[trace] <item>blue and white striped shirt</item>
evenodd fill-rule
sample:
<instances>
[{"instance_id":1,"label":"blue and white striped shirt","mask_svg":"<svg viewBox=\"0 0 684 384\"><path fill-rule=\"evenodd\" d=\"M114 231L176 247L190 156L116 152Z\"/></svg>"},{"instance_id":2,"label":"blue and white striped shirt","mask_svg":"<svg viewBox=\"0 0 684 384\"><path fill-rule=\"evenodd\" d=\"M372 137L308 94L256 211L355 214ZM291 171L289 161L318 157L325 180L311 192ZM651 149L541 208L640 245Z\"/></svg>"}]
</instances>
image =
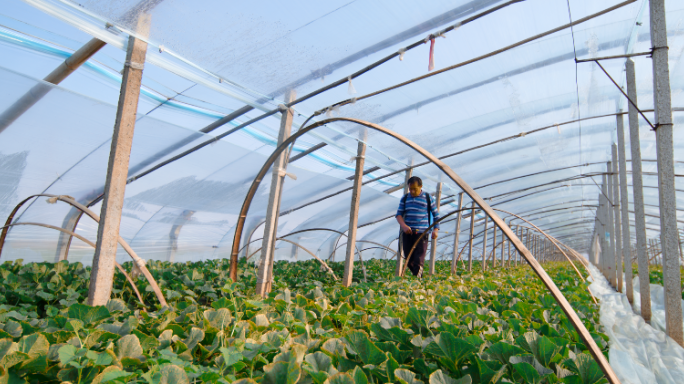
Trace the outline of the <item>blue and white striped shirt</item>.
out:
<instances>
[{"instance_id":1,"label":"blue and white striped shirt","mask_svg":"<svg viewBox=\"0 0 684 384\"><path fill-rule=\"evenodd\" d=\"M439 219L439 213L437 212L436 205L434 198L425 192L421 192L421 194L415 198L409 193L404 196L400 201L396 216L403 216L405 224L419 232L424 232L429 227L428 218L428 210L426 196L430 198L432 213L432 218L431 222L434 223ZM433 227L439 230L439 222Z\"/></svg>"}]
</instances>

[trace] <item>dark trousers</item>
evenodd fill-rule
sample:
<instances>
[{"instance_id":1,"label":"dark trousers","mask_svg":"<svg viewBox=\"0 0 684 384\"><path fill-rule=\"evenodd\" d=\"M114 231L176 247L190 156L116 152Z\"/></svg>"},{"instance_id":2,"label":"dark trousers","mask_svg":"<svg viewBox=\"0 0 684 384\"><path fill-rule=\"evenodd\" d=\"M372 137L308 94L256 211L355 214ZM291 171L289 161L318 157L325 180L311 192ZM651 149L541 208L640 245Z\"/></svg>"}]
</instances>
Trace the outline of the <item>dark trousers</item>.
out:
<instances>
[{"instance_id":1,"label":"dark trousers","mask_svg":"<svg viewBox=\"0 0 684 384\"><path fill-rule=\"evenodd\" d=\"M422 277L423 269L429 238L429 234L426 234L416 246L408 261L407 267L412 272L414 276ZM402 242L404 257L407 257L420 236L420 234L410 234L402 233Z\"/></svg>"}]
</instances>

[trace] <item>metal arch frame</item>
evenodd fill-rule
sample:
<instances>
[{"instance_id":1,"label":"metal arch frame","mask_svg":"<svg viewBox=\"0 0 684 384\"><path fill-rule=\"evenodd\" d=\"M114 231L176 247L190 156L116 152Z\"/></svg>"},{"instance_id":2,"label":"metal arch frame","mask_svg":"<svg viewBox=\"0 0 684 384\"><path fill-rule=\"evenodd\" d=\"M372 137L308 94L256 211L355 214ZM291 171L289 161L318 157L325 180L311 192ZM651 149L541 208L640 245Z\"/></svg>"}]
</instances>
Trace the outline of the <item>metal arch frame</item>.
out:
<instances>
[{"instance_id":1,"label":"metal arch frame","mask_svg":"<svg viewBox=\"0 0 684 384\"><path fill-rule=\"evenodd\" d=\"M315 259L332 275L334 280L338 281L337 277L329 266L322 260L313 253L306 248L295 242L282 238L276 238L277 241L284 241L294 245L299 248L303 249L304 251L308 253ZM264 247L260 247L252 253L246 257L247 261L252 256L261 250Z\"/></svg>"},{"instance_id":2,"label":"metal arch frame","mask_svg":"<svg viewBox=\"0 0 684 384\"><path fill-rule=\"evenodd\" d=\"M53 198L57 201L62 201L80 210L90 217L95 221L99 223L100 217L87 207L77 202L70 197L65 195L57 195L41 193L39 194L31 195L18 203L8 217L0 235L0 258L8 230L13 219L17 212L25 203L34 198L41 197L46 197ZM134 263L141 271L146 278L153 289L162 307L169 307L156 281L145 265L145 261L139 257L122 237L118 235L118 242L134 261Z\"/></svg>"},{"instance_id":3,"label":"metal arch frame","mask_svg":"<svg viewBox=\"0 0 684 384\"><path fill-rule=\"evenodd\" d=\"M20 222L6 225L0 228L3 229L14 226L21 225L38 226L56 230L71 236L70 239L75 237L96 249L96 244L92 242L86 238L70 230L63 228L44 223L30 222ZM134 282L130 276L126 271L119 263L115 261L115 265L118 270L122 272L134 291L140 302L140 303L144 305L144 302L138 289Z\"/></svg>"},{"instance_id":4,"label":"metal arch frame","mask_svg":"<svg viewBox=\"0 0 684 384\"><path fill-rule=\"evenodd\" d=\"M335 117L320 121L300 129L277 147L268 158L255 178L246 195L239 215L233 242L230 265L230 277L237 282L237 262L242 232L249 208L257 190L262 180L278 156L301 136L317 128L336 121L351 122L383 133L400 141L420 154L434 164L454 182L484 211L509 239L514 246L522 255L550 292L575 328L584 343L611 384L620 382L612 368L575 311L550 277L516 235L496 213L467 183L442 161L421 147L404 137L390 130L379 125L356 119L340 117Z\"/></svg>"}]
</instances>

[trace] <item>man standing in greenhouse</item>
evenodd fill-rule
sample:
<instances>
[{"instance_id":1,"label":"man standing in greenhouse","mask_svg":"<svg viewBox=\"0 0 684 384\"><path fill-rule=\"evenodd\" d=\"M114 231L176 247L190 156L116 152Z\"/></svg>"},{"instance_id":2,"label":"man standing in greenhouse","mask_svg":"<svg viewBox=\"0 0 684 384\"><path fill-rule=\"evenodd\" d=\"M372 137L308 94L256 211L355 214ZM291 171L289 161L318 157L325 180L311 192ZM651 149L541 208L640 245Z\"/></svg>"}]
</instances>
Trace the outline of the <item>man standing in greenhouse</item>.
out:
<instances>
[{"instance_id":1,"label":"man standing in greenhouse","mask_svg":"<svg viewBox=\"0 0 684 384\"><path fill-rule=\"evenodd\" d=\"M432 233L432 239L438 238L439 222L439 215L435 207L436 205L432 197L426 192L422 192L422 180L418 177L414 176L408 179L409 192L401 198L396 217L396 219L401 228L403 253L406 257L416 243L415 248L410 258L407 262L407 266L416 277L422 277L424 262L429 240L427 234L419 240L421 236L430 226L433 220L437 222Z\"/></svg>"}]
</instances>

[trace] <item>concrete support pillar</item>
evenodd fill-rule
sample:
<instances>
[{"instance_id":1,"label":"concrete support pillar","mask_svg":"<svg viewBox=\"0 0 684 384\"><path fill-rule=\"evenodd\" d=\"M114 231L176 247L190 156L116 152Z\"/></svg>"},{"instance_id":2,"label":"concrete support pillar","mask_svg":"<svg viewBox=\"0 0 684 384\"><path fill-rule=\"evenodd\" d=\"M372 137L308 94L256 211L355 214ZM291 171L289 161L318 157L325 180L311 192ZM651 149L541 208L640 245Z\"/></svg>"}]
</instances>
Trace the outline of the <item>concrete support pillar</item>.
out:
<instances>
[{"instance_id":1,"label":"concrete support pillar","mask_svg":"<svg viewBox=\"0 0 684 384\"><path fill-rule=\"evenodd\" d=\"M491 251L492 257L492 268L496 268L497 266L497 260L496 256L497 246L497 226L493 224L492 248L492 253Z\"/></svg>"},{"instance_id":2,"label":"concrete support pillar","mask_svg":"<svg viewBox=\"0 0 684 384\"><path fill-rule=\"evenodd\" d=\"M604 182L607 205L606 211L608 231L608 237L607 241L609 247L607 260L608 264L607 268L608 272L608 280L613 288L617 288L617 275L615 269L616 268L615 243L614 218L613 212L612 191L613 188L612 183L612 178L610 175L604 175L603 178ZM612 163L607 161L607 173L610 174L612 171Z\"/></svg>"},{"instance_id":3,"label":"concrete support pillar","mask_svg":"<svg viewBox=\"0 0 684 384\"><path fill-rule=\"evenodd\" d=\"M431 239L431 246L429 268L429 274L434 276L435 271L436 255L437 243L437 239ZM441 182L437 184L437 189L435 195L436 206L435 208L439 214L441 204L441 196L443 184ZM432 213L427 213L430 214Z\"/></svg>"},{"instance_id":4,"label":"concrete support pillar","mask_svg":"<svg viewBox=\"0 0 684 384\"><path fill-rule=\"evenodd\" d=\"M352 282L356 244L356 238L358 223L358 217L361 195L362 180L364 168L366 148L366 145L361 139L358 144L355 173L352 194L348 234L346 253L344 275L342 283L346 287L350 286Z\"/></svg>"},{"instance_id":5,"label":"concrete support pillar","mask_svg":"<svg viewBox=\"0 0 684 384\"><path fill-rule=\"evenodd\" d=\"M469 244L468 267L468 271L471 272L472 270L473 246L474 229L475 217L475 209L476 205L473 201L471 204L470 226L469 239Z\"/></svg>"},{"instance_id":6,"label":"concrete support pillar","mask_svg":"<svg viewBox=\"0 0 684 384\"><path fill-rule=\"evenodd\" d=\"M455 226L452 261L451 266L451 273L454 274L456 273L457 265L457 261L459 250L459 245L461 225L464 193L462 191L458 196L458 211Z\"/></svg>"},{"instance_id":7,"label":"concrete support pillar","mask_svg":"<svg viewBox=\"0 0 684 384\"><path fill-rule=\"evenodd\" d=\"M169 250L168 261L173 263L177 252L178 244L178 239L180 232L182 228L191 218L195 211L189 210L184 210L182 214L176 220L169 233Z\"/></svg>"},{"instance_id":8,"label":"concrete support pillar","mask_svg":"<svg viewBox=\"0 0 684 384\"><path fill-rule=\"evenodd\" d=\"M518 266L521 261L522 254L516 250L515 253L516 254L515 259L515 263L516 267ZM518 236L521 241L522 241L523 237L523 233L522 228L521 226L517 226L518 232Z\"/></svg>"},{"instance_id":9,"label":"concrete support pillar","mask_svg":"<svg viewBox=\"0 0 684 384\"><path fill-rule=\"evenodd\" d=\"M621 219L619 187L618 168L618 162L617 145L613 144L611 147L613 169L611 177L612 181L612 193L611 197L613 201L614 228L615 238L616 273L617 275L617 289L619 292L623 292L623 263Z\"/></svg>"},{"instance_id":10,"label":"concrete support pillar","mask_svg":"<svg viewBox=\"0 0 684 384\"><path fill-rule=\"evenodd\" d=\"M507 268L510 269L511 267L511 243L507 238L506 242L507 248ZM509 220L509 227L511 226L512 220L513 219Z\"/></svg>"},{"instance_id":11,"label":"concrete support pillar","mask_svg":"<svg viewBox=\"0 0 684 384\"><path fill-rule=\"evenodd\" d=\"M486 271L487 267L486 265L487 261L487 251L486 253L487 247L487 241L488 221L488 217L485 213L484 222L483 240L482 243L482 267L483 271Z\"/></svg>"},{"instance_id":12,"label":"concrete support pillar","mask_svg":"<svg viewBox=\"0 0 684 384\"><path fill-rule=\"evenodd\" d=\"M282 153L274 163L272 169L271 184L264 225L264 231L262 243L261 257L257 274L256 293L265 298L271 290L272 278L272 271L277 233L279 210L282 192L282 187L286 173L287 161L287 153ZM277 144L279 145L289 138L291 132L291 128L294 110L281 105L280 108L282 114L280 127ZM294 92L290 92L287 103L295 98Z\"/></svg>"},{"instance_id":13,"label":"concrete support pillar","mask_svg":"<svg viewBox=\"0 0 684 384\"><path fill-rule=\"evenodd\" d=\"M633 303L633 284L631 251L630 231L628 203L628 192L626 166L626 155L624 131L624 119L622 114L617 114L617 135L618 141L617 145L619 162L619 179L620 201L622 221L621 220L622 228L622 259L624 264L625 286L628 299L630 303Z\"/></svg>"},{"instance_id":14,"label":"concrete support pillar","mask_svg":"<svg viewBox=\"0 0 684 384\"><path fill-rule=\"evenodd\" d=\"M402 232L400 228L399 232L398 249L396 264L395 272L395 276L400 276L402 269L405 255L403 255L403 247ZM408 181L412 176L413 168L411 168L405 172L405 178L403 194L406 195L409 189ZM411 161L411 165L414 163Z\"/></svg>"},{"instance_id":15,"label":"concrete support pillar","mask_svg":"<svg viewBox=\"0 0 684 384\"><path fill-rule=\"evenodd\" d=\"M110 298L114 274L121 216L125 194L127 176L134 131L143 70L146 56L147 43L131 36L129 40L122 80L112 140L104 192L104 197L100 217L95 254L93 259L87 304L93 306L106 305ZM149 15L140 15L138 30L149 30Z\"/></svg>"},{"instance_id":16,"label":"concrete support pillar","mask_svg":"<svg viewBox=\"0 0 684 384\"><path fill-rule=\"evenodd\" d=\"M650 0L650 28L651 34L655 116L660 218L660 239L662 251L663 269L663 283L665 299L666 324L667 334L681 346L684 346L684 330L681 299L681 274L679 258L679 250L674 169L673 126L671 104L671 98L666 21L665 0Z\"/></svg>"}]
</instances>

